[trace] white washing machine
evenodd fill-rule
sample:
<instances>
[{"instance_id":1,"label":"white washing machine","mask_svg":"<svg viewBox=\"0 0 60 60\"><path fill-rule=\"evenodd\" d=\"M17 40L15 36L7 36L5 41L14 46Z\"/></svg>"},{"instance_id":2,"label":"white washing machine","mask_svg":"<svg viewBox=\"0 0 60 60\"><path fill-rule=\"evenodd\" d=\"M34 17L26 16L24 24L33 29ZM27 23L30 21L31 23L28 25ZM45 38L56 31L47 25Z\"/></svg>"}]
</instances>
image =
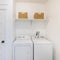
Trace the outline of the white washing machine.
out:
<instances>
[{"instance_id":1,"label":"white washing machine","mask_svg":"<svg viewBox=\"0 0 60 60\"><path fill-rule=\"evenodd\" d=\"M21 37L20 35L18 38L17 37L13 44L13 60L33 60L33 45L31 39L26 37L26 36Z\"/></svg>"},{"instance_id":2,"label":"white washing machine","mask_svg":"<svg viewBox=\"0 0 60 60\"><path fill-rule=\"evenodd\" d=\"M51 42L44 38L32 38L34 45L34 60L53 60L53 46Z\"/></svg>"}]
</instances>

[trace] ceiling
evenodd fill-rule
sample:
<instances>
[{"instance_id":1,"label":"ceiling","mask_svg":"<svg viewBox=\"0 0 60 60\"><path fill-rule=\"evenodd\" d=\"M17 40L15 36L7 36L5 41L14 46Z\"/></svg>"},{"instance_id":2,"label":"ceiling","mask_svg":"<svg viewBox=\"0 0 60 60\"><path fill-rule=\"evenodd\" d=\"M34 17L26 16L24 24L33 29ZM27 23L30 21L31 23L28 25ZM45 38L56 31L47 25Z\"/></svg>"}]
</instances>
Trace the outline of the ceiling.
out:
<instances>
[{"instance_id":1,"label":"ceiling","mask_svg":"<svg viewBox=\"0 0 60 60\"><path fill-rule=\"evenodd\" d=\"M39 2L44 3L48 1L49 0L15 0L18 2Z\"/></svg>"}]
</instances>

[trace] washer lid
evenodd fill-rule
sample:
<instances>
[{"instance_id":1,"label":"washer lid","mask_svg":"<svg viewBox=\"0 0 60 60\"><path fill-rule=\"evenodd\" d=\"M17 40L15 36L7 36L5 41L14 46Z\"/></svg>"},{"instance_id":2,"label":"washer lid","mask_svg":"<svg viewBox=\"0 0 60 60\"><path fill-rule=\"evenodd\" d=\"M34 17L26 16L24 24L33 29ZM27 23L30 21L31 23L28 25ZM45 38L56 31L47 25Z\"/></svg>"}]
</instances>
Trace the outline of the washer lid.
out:
<instances>
[{"instance_id":1,"label":"washer lid","mask_svg":"<svg viewBox=\"0 0 60 60\"><path fill-rule=\"evenodd\" d=\"M15 38L17 39L13 42L16 43L32 43L30 36L26 35L21 35Z\"/></svg>"},{"instance_id":2,"label":"washer lid","mask_svg":"<svg viewBox=\"0 0 60 60\"><path fill-rule=\"evenodd\" d=\"M38 44L39 43L47 44L51 44L52 42L47 39L43 38L32 38L33 42Z\"/></svg>"},{"instance_id":3,"label":"washer lid","mask_svg":"<svg viewBox=\"0 0 60 60\"><path fill-rule=\"evenodd\" d=\"M22 44L27 43L32 43L32 41L30 40L17 40L13 43L15 44L19 44L24 43Z\"/></svg>"}]
</instances>

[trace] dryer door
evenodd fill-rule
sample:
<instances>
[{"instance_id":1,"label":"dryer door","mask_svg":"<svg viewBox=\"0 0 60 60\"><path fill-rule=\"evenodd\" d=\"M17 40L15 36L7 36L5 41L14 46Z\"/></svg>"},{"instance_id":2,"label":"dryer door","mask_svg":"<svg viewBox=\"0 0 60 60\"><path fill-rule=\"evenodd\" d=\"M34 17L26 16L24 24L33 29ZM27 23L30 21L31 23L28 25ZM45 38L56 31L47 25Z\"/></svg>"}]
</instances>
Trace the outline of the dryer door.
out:
<instances>
[{"instance_id":1,"label":"dryer door","mask_svg":"<svg viewBox=\"0 0 60 60\"><path fill-rule=\"evenodd\" d=\"M13 53L14 51L13 56L13 60L33 60L33 54L32 45L26 45L22 44L22 46L20 43L19 45L15 45L13 49Z\"/></svg>"}]
</instances>

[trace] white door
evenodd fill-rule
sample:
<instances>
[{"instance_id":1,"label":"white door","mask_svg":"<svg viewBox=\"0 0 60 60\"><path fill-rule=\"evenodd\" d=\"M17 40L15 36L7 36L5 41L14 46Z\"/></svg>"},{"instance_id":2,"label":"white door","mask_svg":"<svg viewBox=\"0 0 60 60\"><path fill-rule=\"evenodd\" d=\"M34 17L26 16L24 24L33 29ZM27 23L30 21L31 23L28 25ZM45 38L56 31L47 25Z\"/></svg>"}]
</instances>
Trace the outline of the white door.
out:
<instances>
[{"instance_id":1,"label":"white door","mask_svg":"<svg viewBox=\"0 0 60 60\"><path fill-rule=\"evenodd\" d=\"M6 10L4 9L0 9L0 60L5 60L5 36L6 30L5 32L6 28L5 30L6 23L5 25L6 19Z\"/></svg>"},{"instance_id":2,"label":"white door","mask_svg":"<svg viewBox=\"0 0 60 60\"><path fill-rule=\"evenodd\" d=\"M0 0L0 4L8 4L8 0Z\"/></svg>"}]
</instances>

